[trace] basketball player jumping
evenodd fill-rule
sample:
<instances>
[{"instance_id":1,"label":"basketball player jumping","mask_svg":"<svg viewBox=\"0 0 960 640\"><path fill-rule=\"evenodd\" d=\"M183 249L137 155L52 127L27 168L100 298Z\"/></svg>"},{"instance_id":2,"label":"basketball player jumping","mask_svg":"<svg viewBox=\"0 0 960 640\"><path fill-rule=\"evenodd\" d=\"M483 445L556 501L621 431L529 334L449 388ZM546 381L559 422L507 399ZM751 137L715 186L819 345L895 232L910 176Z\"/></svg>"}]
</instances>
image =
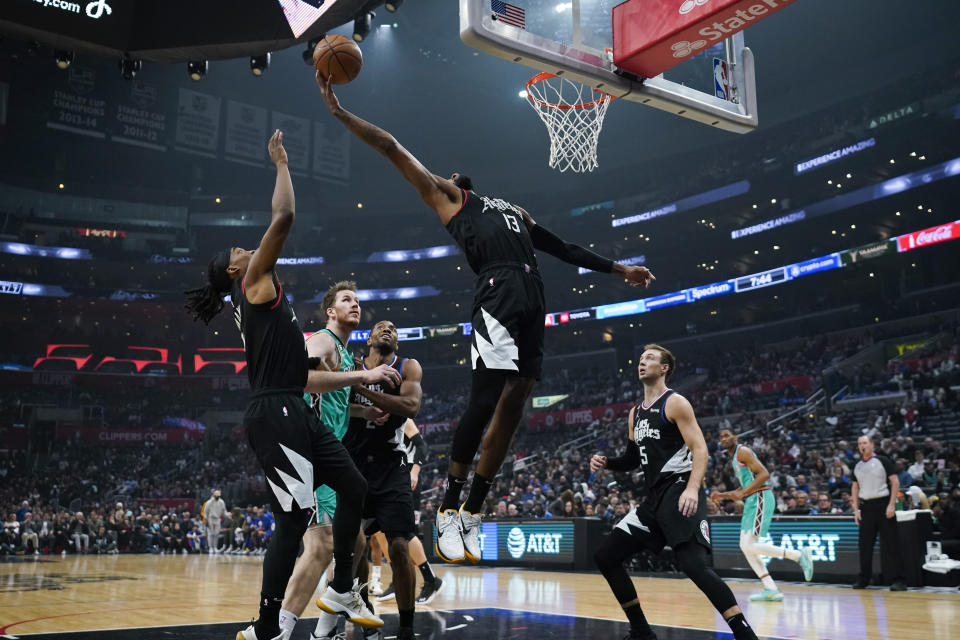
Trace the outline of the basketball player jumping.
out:
<instances>
[{"instance_id":1,"label":"basketball player jumping","mask_svg":"<svg viewBox=\"0 0 960 640\"><path fill-rule=\"evenodd\" d=\"M330 84L318 74L317 79L330 112L355 135L390 160L405 179L410 182L459 245L476 277L472 317L473 335L471 350L473 375L470 399L452 443L447 489L437 517L439 555L447 562L480 561L480 510L494 478L504 460L521 417L523 405L540 374L543 354L544 294L534 249L540 249L566 262L599 272L619 274L634 286L648 286L655 279L646 268L619 264L574 244L567 243L535 222L525 210L498 198L476 195L470 177L455 172L449 179L432 174L389 133L343 109ZM483 447L468 497L462 505L460 499L473 459L483 438Z\"/></svg>"},{"instance_id":2,"label":"basketball player jumping","mask_svg":"<svg viewBox=\"0 0 960 640\"><path fill-rule=\"evenodd\" d=\"M676 362L672 352L661 346L652 344L645 347L638 366L638 377L644 388L644 399L629 412L629 440L625 453L616 459L597 454L591 458L590 467L593 473L605 468L615 471L631 471L640 466L649 497L630 511L604 540L594 557L597 564L629 620L631 629L628 639L656 639L644 615L634 586L623 564L625 560L645 548L657 554L668 544L673 549L681 569L707 597L727 622L737 640L757 640L757 636L746 621L730 589L708 565L711 545L704 501L700 500L700 492L707 465L708 453L706 443L689 401L667 387L665 381L675 372Z\"/></svg>"},{"instance_id":3,"label":"basketball player jumping","mask_svg":"<svg viewBox=\"0 0 960 640\"><path fill-rule=\"evenodd\" d=\"M808 546L801 549L787 549L760 541L768 536L769 527L776 507L776 499L768 484L769 472L751 449L738 443L738 438L729 429L722 429L719 435L719 442L730 456L735 473L742 488L727 492L716 492L710 496L714 501L727 500L744 500L744 508L741 520L740 546L749 564L763 584L764 591L750 595L750 601L782 601L784 596L770 576L760 556L787 559L799 563L806 581L811 581L813 574L813 563L811 550Z\"/></svg>"},{"instance_id":4,"label":"basketball player jumping","mask_svg":"<svg viewBox=\"0 0 960 640\"><path fill-rule=\"evenodd\" d=\"M282 637L279 621L284 590L293 570L302 537L317 505L313 490L322 483L330 484L342 499L334 523L334 555L342 559L345 569L338 572L324 597L360 625L382 626L382 620L374 617L364 606L357 589L351 589L353 548L362 513L365 481L340 442L320 424L303 401L304 388L311 389L307 355L302 332L273 268L294 223L294 193L279 129L269 139L269 154L277 169L270 224L256 250L250 251L234 247L221 251L208 264L206 286L188 291L186 308L196 318L208 323L224 308L223 295L230 293L234 316L242 336L252 394L243 421L250 445L274 494L275 530L264 558L259 617L254 624L237 634L237 640L268 640Z\"/></svg>"}]
</instances>

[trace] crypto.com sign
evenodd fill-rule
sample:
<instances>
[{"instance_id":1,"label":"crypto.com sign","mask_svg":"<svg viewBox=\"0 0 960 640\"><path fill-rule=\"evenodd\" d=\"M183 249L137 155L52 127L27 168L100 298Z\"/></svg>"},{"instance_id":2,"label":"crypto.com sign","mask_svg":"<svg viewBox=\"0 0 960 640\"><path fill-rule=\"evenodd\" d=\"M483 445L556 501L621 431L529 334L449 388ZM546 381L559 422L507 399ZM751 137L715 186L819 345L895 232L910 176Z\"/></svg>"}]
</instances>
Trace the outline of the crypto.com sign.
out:
<instances>
[{"instance_id":1,"label":"crypto.com sign","mask_svg":"<svg viewBox=\"0 0 960 640\"><path fill-rule=\"evenodd\" d=\"M102 17L112 15L112 9L106 0L94 0L86 3L84 12L87 17L91 19L98 20ZM73 13L80 14L82 10L81 4L64 0L34 0L37 4L41 4L45 8L50 8Z\"/></svg>"}]
</instances>

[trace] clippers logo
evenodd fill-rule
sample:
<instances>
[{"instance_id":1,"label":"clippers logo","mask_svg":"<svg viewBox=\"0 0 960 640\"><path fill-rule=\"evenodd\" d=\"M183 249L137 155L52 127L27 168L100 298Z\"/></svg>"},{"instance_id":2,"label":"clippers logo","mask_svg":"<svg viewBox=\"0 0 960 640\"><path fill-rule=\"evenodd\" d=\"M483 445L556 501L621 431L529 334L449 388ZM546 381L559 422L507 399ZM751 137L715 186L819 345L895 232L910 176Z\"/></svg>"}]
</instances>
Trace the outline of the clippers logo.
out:
<instances>
[{"instance_id":1,"label":"clippers logo","mask_svg":"<svg viewBox=\"0 0 960 640\"><path fill-rule=\"evenodd\" d=\"M681 5L679 9L679 14L684 15L690 13L695 7L700 6L707 4L711 0L685 0Z\"/></svg>"},{"instance_id":2,"label":"clippers logo","mask_svg":"<svg viewBox=\"0 0 960 640\"><path fill-rule=\"evenodd\" d=\"M706 520L701 520L699 527L702 535L707 542L711 543L709 524Z\"/></svg>"}]
</instances>

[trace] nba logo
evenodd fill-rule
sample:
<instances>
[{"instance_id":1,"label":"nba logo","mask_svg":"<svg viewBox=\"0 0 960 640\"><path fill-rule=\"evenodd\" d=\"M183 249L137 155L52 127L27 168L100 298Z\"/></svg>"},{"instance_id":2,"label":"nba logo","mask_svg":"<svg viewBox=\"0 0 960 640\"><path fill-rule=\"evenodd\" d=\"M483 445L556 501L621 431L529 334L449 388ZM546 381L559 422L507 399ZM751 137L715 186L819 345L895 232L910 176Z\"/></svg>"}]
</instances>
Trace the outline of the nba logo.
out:
<instances>
[{"instance_id":1,"label":"nba logo","mask_svg":"<svg viewBox=\"0 0 960 640\"><path fill-rule=\"evenodd\" d=\"M722 100L729 100L730 92L729 79L727 65L726 61L718 58L714 58L714 70L715 92L716 97Z\"/></svg>"},{"instance_id":2,"label":"nba logo","mask_svg":"<svg viewBox=\"0 0 960 640\"><path fill-rule=\"evenodd\" d=\"M284 417L288 417L288 410L286 406L283 406L282 408L282 412Z\"/></svg>"}]
</instances>

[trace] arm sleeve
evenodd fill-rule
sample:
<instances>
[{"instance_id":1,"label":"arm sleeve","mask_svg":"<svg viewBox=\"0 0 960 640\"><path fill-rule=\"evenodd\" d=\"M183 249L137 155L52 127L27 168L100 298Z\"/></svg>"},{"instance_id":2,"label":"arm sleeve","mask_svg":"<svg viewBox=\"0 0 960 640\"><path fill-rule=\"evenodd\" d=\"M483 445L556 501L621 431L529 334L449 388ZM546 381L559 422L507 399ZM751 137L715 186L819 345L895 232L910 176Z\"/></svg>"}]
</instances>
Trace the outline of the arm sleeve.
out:
<instances>
[{"instance_id":1,"label":"arm sleeve","mask_svg":"<svg viewBox=\"0 0 960 640\"><path fill-rule=\"evenodd\" d=\"M631 471L639 466L640 458L638 448L634 441L628 441L626 450L622 456L614 458L608 458L606 468L613 471Z\"/></svg>"},{"instance_id":2,"label":"arm sleeve","mask_svg":"<svg viewBox=\"0 0 960 640\"><path fill-rule=\"evenodd\" d=\"M567 243L539 224L534 224L530 230L530 236L534 247L570 264L603 273L612 273L614 262L578 245Z\"/></svg>"},{"instance_id":3,"label":"arm sleeve","mask_svg":"<svg viewBox=\"0 0 960 640\"><path fill-rule=\"evenodd\" d=\"M413 463L422 467L426 461L428 456L428 448L421 434L417 433L410 441L414 448L414 458Z\"/></svg>"}]
</instances>

